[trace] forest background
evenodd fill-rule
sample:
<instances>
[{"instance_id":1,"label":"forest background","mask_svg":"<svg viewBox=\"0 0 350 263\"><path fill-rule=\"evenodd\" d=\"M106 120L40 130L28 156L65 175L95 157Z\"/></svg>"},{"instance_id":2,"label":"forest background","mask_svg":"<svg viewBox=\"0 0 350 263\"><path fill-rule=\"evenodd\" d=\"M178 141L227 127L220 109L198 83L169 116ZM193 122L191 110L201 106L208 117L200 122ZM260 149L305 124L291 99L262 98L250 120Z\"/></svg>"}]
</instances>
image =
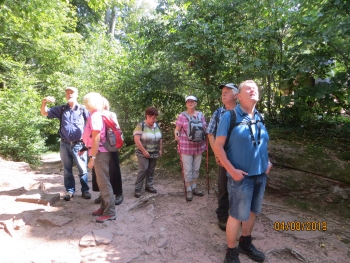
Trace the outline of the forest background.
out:
<instances>
[{"instance_id":1,"label":"forest background","mask_svg":"<svg viewBox=\"0 0 350 263\"><path fill-rule=\"evenodd\" d=\"M238 84L247 79L255 79L260 89L261 99L256 107L264 114L272 139L312 149L316 152L332 151L332 155L344 162L336 180L349 184L350 136L349 104L350 44L350 2L345 0L248 0L244 1L220 0L197 1L188 0L149 1L121 0L0 0L0 156L14 160L28 162L34 167L40 163L40 157L44 152L58 150L58 140L57 131L60 123L40 116L40 107L42 98L49 95L56 97L56 105L65 104L64 89L67 85L79 88L79 102L86 93L93 91L101 93L110 101L112 111L116 112L125 137L125 147L120 151L124 158L134 151L132 132L137 122L143 119L145 108L152 105L160 109L159 121L166 136L172 141L172 132L177 114L184 110L184 96L192 94L199 98L198 108L208 119L221 104L219 84L233 82ZM316 171L321 166L315 165Z\"/></svg>"}]
</instances>

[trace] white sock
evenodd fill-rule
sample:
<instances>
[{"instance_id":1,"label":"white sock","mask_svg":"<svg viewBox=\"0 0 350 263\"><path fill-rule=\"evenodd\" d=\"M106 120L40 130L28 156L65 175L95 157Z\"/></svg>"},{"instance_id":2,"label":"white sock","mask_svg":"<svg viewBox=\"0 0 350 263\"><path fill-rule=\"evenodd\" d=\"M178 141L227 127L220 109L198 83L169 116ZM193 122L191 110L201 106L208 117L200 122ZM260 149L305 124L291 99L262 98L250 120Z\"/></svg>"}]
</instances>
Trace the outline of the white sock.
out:
<instances>
[{"instance_id":1,"label":"white sock","mask_svg":"<svg viewBox=\"0 0 350 263\"><path fill-rule=\"evenodd\" d=\"M192 186L192 189L196 188L196 184L192 184L191 188Z\"/></svg>"},{"instance_id":2,"label":"white sock","mask_svg":"<svg viewBox=\"0 0 350 263\"><path fill-rule=\"evenodd\" d=\"M187 191L191 191L192 190L191 186L188 186L187 189Z\"/></svg>"}]
</instances>

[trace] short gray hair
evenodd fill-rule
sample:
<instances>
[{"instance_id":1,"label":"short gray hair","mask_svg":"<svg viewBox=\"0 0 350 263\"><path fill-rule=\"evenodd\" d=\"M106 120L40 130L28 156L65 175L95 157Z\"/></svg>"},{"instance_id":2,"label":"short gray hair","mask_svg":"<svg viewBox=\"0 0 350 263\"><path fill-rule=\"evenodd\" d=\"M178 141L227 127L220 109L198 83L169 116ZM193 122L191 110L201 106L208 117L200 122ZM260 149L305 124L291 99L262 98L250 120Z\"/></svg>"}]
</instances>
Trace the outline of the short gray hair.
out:
<instances>
[{"instance_id":1,"label":"short gray hair","mask_svg":"<svg viewBox=\"0 0 350 263\"><path fill-rule=\"evenodd\" d=\"M252 80L246 80L244 81L240 84L238 89L238 93L240 93L241 90L246 84L251 83L255 84L257 86L256 82Z\"/></svg>"}]
</instances>

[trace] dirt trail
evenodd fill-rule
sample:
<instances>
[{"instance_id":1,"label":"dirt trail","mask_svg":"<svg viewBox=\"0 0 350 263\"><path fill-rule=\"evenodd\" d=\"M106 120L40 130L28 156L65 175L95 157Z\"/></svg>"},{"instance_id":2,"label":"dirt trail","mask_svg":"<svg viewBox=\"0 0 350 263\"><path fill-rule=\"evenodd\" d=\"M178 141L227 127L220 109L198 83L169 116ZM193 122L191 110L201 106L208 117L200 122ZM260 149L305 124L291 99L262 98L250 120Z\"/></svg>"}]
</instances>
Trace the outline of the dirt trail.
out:
<instances>
[{"instance_id":1,"label":"dirt trail","mask_svg":"<svg viewBox=\"0 0 350 263\"><path fill-rule=\"evenodd\" d=\"M0 224L0 233L1 251L0 262L25 262L45 263L50 262L169 262L187 263L194 262L223 262L226 244L225 233L218 228L215 211L216 205L216 193L212 188L209 195L194 198L192 202L185 202L182 181L179 177L165 175L156 169L155 186L159 192L153 196L143 193L144 203L133 197L134 191L133 185L136 177L136 168L122 167L123 181L124 201L117 209L117 220L101 224L95 222L91 212L99 207L92 202L99 194L92 192L93 200L84 200L78 194L69 202L61 200L51 207L42 205L15 201L16 197L25 192L25 186L34 181L43 182L47 192L64 194L58 154L45 156L44 163L37 172L31 172L26 164L9 162L0 159L0 194L1 198L0 215L0 222L12 222L14 217L31 214L29 222L18 230L13 230L9 233L5 231L4 224ZM350 225L331 215L316 216L311 213L299 212L276 202L275 197L267 195L264 201L262 213L257 219L254 231L254 244L268 255L265 262L338 262L349 262L350 250L349 244L350 236ZM84 248L79 245L81 240L86 234L102 228L113 235L109 245L99 245ZM59 227L37 221L47 214L72 219L69 223ZM316 222L310 228L318 229L318 222L327 222L327 231L299 231L303 222ZM278 222L295 222L289 226L295 230L277 231L273 227L282 227ZM254 262L244 255L240 255L241 262ZM76 178L78 188L81 186ZM210 185L215 186L214 179Z\"/></svg>"}]
</instances>

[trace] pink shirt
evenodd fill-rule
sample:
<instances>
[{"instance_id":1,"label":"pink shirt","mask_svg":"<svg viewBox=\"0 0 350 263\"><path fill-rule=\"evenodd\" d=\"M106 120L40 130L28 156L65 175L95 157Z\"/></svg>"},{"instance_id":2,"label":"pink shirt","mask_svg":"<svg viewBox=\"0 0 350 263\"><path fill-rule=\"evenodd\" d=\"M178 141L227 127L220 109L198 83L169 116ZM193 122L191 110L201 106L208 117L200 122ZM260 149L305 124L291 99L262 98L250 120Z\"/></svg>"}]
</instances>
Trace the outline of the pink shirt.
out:
<instances>
[{"instance_id":1,"label":"pink shirt","mask_svg":"<svg viewBox=\"0 0 350 263\"><path fill-rule=\"evenodd\" d=\"M177 119L176 122L176 126L181 128L180 131L180 139L179 141L180 145L180 149L178 149L179 154L180 153L187 154L199 154L204 152L206 148L206 143L205 141L199 142L195 142L189 141L187 136L188 132L188 128L189 122L188 118L182 113L180 114L179 114ZM202 118L201 120L204 126L205 128L206 126L206 122L204 116L202 112ZM195 116L197 116L198 112L197 111Z\"/></svg>"},{"instance_id":2,"label":"pink shirt","mask_svg":"<svg viewBox=\"0 0 350 263\"><path fill-rule=\"evenodd\" d=\"M100 133L100 142L98 150L100 152L109 152L103 147L103 143L106 139L105 126L103 121L101 112L97 111L94 111L88 118L87 123L84 129L83 136L83 141L85 144L85 146L89 148L89 155L90 155L92 144L93 143L92 136L92 131L99 131Z\"/></svg>"}]
</instances>

